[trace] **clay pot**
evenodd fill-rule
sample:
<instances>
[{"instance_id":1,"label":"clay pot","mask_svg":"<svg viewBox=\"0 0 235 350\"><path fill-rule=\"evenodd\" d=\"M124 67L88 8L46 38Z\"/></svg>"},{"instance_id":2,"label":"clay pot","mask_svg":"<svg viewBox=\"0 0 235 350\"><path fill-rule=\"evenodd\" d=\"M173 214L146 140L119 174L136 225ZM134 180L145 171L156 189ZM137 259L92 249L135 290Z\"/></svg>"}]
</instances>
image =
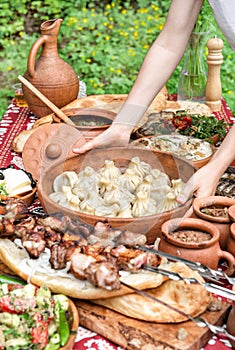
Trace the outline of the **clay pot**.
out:
<instances>
[{"instance_id":1,"label":"clay pot","mask_svg":"<svg viewBox=\"0 0 235 350\"><path fill-rule=\"evenodd\" d=\"M59 57L57 46L58 35L62 19L58 18L59 19L49 20L41 24L41 37L39 37L33 45L28 56L27 70L23 76L28 80L44 95L59 108L60 108L68 104L77 98L79 87L79 82L77 74L70 65ZM36 95L23 84L23 91L25 99L31 111L39 118L46 115L52 112ZM38 51L42 48L41 53L38 59L36 59Z\"/></svg>"},{"instance_id":2,"label":"clay pot","mask_svg":"<svg viewBox=\"0 0 235 350\"><path fill-rule=\"evenodd\" d=\"M192 201L190 200L183 205L160 214L134 218L115 218L91 215L76 211L63 207L49 198L49 194L53 192L53 183L55 178L64 171L74 171L78 173L87 166L91 166L96 170L100 169L104 164L105 160L113 160L118 167L122 170L126 169L132 157L138 156L143 161L148 163L154 168L166 173L172 179L180 178L185 182L193 175L194 169L190 163L181 158L162 152L158 153L143 149L116 147L118 148L94 149L86 153L69 158L64 161L54 163L42 173L39 179L37 188L40 201L45 211L49 213L62 212L66 215L74 218L78 218L87 223L93 225L98 221L106 221L114 228L118 228L127 229L131 231L146 234L148 243L153 243L157 237L161 236L161 227L162 223L171 218L176 217L182 217L191 205Z\"/></svg>"},{"instance_id":3,"label":"clay pot","mask_svg":"<svg viewBox=\"0 0 235 350\"><path fill-rule=\"evenodd\" d=\"M219 264L220 259L225 259L228 264L228 268L225 272L229 275L233 275L235 260L233 255L225 251L221 250L219 243L219 230L212 223L202 220L195 218L190 218L180 219L178 218L169 220L164 223L161 228L162 234L162 238L159 244L159 250L166 252L173 255L193 261L202 263L213 269L217 269ZM211 239L199 242L186 242L172 237L172 233L180 230L201 231L211 234Z\"/></svg>"},{"instance_id":4,"label":"clay pot","mask_svg":"<svg viewBox=\"0 0 235 350\"><path fill-rule=\"evenodd\" d=\"M235 304L234 302L231 310L230 310L227 321L226 326L228 333L234 336L235 338ZM235 349L235 340L233 340L229 339L230 344L232 345L233 349Z\"/></svg>"},{"instance_id":5,"label":"clay pot","mask_svg":"<svg viewBox=\"0 0 235 350\"><path fill-rule=\"evenodd\" d=\"M218 208L228 208L234 204L235 204L235 199L229 198L230 197L216 196L207 196L209 197L196 198L194 199L193 204L193 212L195 217L208 221L212 223L218 228L220 235L219 242L222 249L226 249L227 245L227 239L229 235L230 231L231 220L230 220L229 216L225 217L215 217L202 212L201 209L213 206L218 206Z\"/></svg>"}]
</instances>

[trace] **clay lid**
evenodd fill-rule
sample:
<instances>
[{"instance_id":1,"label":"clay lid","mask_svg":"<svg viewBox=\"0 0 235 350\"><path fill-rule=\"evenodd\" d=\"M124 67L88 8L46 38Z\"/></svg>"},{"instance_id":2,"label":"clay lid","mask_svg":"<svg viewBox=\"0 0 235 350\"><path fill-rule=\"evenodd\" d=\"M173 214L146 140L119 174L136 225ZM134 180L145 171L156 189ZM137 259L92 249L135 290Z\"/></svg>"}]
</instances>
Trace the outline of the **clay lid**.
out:
<instances>
[{"instance_id":1,"label":"clay lid","mask_svg":"<svg viewBox=\"0 0 235 350\"><path fill-rule=\"evenodd\" d=\"M75 142L77 147L81 147L86 142L84 137L81 132L72 126L62 123L60 124L56 124L44 125L39 128L29 137L24 146L22 154L23 163L26 170L31 173L34 179L37 180L39 179L42 172L49 167L55 162L59 161L61 162L65 160L74 154L72 151Z\"/></svg>"}]
</instances>

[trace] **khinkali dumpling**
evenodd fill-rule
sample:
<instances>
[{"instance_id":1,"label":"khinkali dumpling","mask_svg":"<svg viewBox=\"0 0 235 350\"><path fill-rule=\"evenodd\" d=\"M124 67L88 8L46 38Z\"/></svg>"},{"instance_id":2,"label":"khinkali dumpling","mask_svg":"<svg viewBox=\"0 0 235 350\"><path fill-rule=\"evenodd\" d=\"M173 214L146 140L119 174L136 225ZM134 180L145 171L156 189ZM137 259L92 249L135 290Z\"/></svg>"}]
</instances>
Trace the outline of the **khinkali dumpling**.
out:
<instances>
[{"instance_id":1,"label":"khinkali dumpling","mask_svg":"<svg viewBox=\"0 0 235 350\"><path fill-rule=\"evenodd\" d=\"M146 192L138 192L134 201L133 202L132 213L133 217L137 217L155 214L157 209L155 201L150 198L149 199L149 194Z\"/></svg>"},{"instance_id":2,"label":"khinkali dumpling","mask_svg":"<svg viewBox=\"0 0 235 350\"><path fill-rule=\"evenodd\" d=\"M119 212L117 216L117 217L122 218L130 218L132 217L132 213L130 204L127 202L122 202L121 205L121 207Z\"/></svg>"},{"instance_id":3,"label":"khinkali dumpling","mask_svg":"<svg viewBox=\"0 0 235 350\"><path fill-rule=\"evenodd\" d=\"M142 182L142 177L139 176L134 169L131 169L127 168L124 174L122 174L120 178L120 182L119 182L121 187L127 189L129 192L134 193L139 184Z\"/></svg>"},{"instance_id":4,"label":"khinkali dumpling","mask_svg":"<svg viewBox=\"0 0 235 350\"><path fill-rule=\"evenodd\" d=\"M143 191L144 192L148 192L149 194L151 187L151 178L148 174L148 176L146 176L138 186L136 189L136 193Z\"/></svg>"},{"instance_id":5,"label":"khinkali dumpling","mask_svg":"<svg viewBox=\"0 0 235 350\"><path fill-rule=\"evenodd\" d=\"M183 190L185 186L185 183L181 180L183 179L178 178L180 179L172 179L171 181L172 185L172 189L173 189L176 196L178 196Z\"/></svg>"},{"instance_id":6,"label":"khinkali dumpling","mask_svg":"<svg viewBox=\"0 0 235 350\"><path fill-rule=\"evenodd\" d=\"M174 191L171 190L171 191L167 193L165 198L157 207L157 213L160 213L168 211L173 209L177 207L178 206L178 202L176 201L176 197L177 197L174 192Z\"/></svg>"},{"instance_id":7,"label":"khinkali dumpling","mask_svg":"<svg viewBox=\"0 0 235 350\"><path fill-rule=\"evenodd\" d=\"M96 174L97 174L95 170L90 166L86 166L78 175L78 179L85 178L83 177L88 178L92 177L90 176L95 176L96 178Z\"/></svg>"},{"instance_id":8,"label":"khinkali dumpling","mask_svg":"<svg viewBox=\"0 0 235 350\"><path fill-rule=\"evenodd\" d=\"M73 187L75 187L79 189L77 191L86 193L89 192L94 192L98 193L98 187L97 174L95 170L92 167L88 166L79 174L78 179L79 180L75 183Z\"/></svg>"},{"instance_id":9,"label":"khinkali dumpling","mask_svg":"<svg viewBox=\"0 0 235 350\"><path fill-rule=\"evenodd\" d=\"M158 169L152 169L150 173L150 177L152 178L152 184L153 182L156 186L157 187L163 185L171 185L170 180L167 174L163 172Z\"/></svg>"},{"instance_id":10,"label":"khinkali dumpling","mask_svg":"<svg viewBox=\"0 0 235 350\"><path fill-rule=\"evenodd\" d=\"M118 204L116 203L112 204L114 205L103 205L96 208L94 214L98 216L112 217L116 217L118 212L119 212L120 208Z\"/></svg>"},{"instance_id":11,"label":"khinkali dumpling","mask_svg":"<svg viewBox=\"0 0 235 350\"><path fill-rule=\"evenodd\" d=\"M169 178L168 175L162 172L158 169L153 169L150 174L149 176L149 180L151 181L150 193L150 197L155 200L157 204L161 202L165 197L168 192L170 191L171 187L171 183Z\"/></svg>"},{"instance_id":12,"label":"khinkali dumpling","mask_svg":"<svg viewBox=\"0 0 235 350\"><path fill-rule=\"evenodd\" d=\"M72 171L66 171L59 175L55 178L53 184L53 188L54 192L62 192L62 187L64 186L68 186L73 187L73 186L76 182L78 179L76 172Z\"/></svg>"},{"instance_id":13,"label":"khinkali dumpling","mask_svg":"<svg viewBox=\"0 0 235 350\"><path fill-rule=\"evenodd\" d=\"M66 202L67 204L67 199L64 193L60 192L54 192L50 194L49 193L49 198L55 202L62 205L63 206L65 206Z\"/></svg>"},{"instance_id":14,"label":"khinkali dumpling","mask_svg":"<svg viewBox=\"0 0 235 350\"><path fill-rule=\"evenodd\" d=\"M102 198L98 195L94 193L89 193L88 196L84 200L80 202L80 209L84 212L88 214L92 214L95 215L95 212L96 208L104 205L104 202Z\"/></svg>"},{"instance_id":15,"label":"khinkali dumpling","mask_svg":"<svg viewBox=\"0 0 235 350\"><path fill-rule=\"evenodd\" d=\"M112 191L113 189L117 187L118 183L118 178L108 179L110 178L99 178L98 187L99 185L99 192L102 197L106 191Z\"/></svg>"},{"instance_id":16,"label":"khinkali dumpling","mask_svg":"<svg viewBox=\"0 0 235 350\"><path fill-rule=\"evenodd\" d=\"M111 160L105 160L105 161L104 165L102 166L98 172L99 177L102 178L110 180L117 179L121 174L121 172L119 168L115 166L114 162Z\"/></svg>"},{"instance_id":17,"label":"khinkali dumpling","mask_svg":"<svg viewBox=\"0 0 235 350\"><path fill-rule=\"evenodd\" d=\"M137 174L141 177L143 178L148 174L149 174L152 168L151 168L150 164L149 164L145 162L140 160L140 158L136 156L137 157L133 157L130 162L128 168L130 169L134 169Z\"/></svg>"},{"instance_id":18,"label":"khinkali dumpling","mask_svg":"<svg viewBox=\"0 0 235 350\"><path fill-rule=\"evenodd\" d=\"M171 187L167 185L158 186L154 186L152 185L150 189L150 195L151 199L154 199L157 204L161 203L165 198L167 194L171 189Z\"/></svg>"},{"instance_id":19,"label":"khinkali dumpling","mask_svg":"<svg viewBox=\"0 0 235 350\"><path fill-rule=\"evenodd\" d=\"M68 202L71 206L73 208L77 210L79 207L80 200L78 196L77 196L72 193L72 190L70 186L63 186L62 190L63 194L66 196Z\"/></svg>"}]
</instances>

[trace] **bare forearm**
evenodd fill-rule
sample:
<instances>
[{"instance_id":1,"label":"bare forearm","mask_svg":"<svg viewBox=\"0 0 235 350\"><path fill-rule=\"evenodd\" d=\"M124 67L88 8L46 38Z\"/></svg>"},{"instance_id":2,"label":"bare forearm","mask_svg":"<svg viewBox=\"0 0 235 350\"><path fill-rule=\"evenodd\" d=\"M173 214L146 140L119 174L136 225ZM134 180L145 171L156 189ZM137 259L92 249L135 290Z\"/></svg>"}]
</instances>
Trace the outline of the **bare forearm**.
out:
<instances>
[{"instance_id":1,"label":"bare forearm","mask_svg":"<svg viewBox=\"0 0 235 350\"><path fill-rule=\"evenodd\" d=\"M181 59L184 52L194 25L201 7L203 0L179 0L173 0L164 28L148 52L144 60L136 80L128 96L125 104L122 109L118 114L116 121L121 123L122 122L133 125L133 126L137 124L143 114L141 112L145 111L160 90L172 74ZM137 112L130 115L129 109L135 110ZM143 110L138 108L139 106L143 107ZM128 108L127 104L128 104L132 107Z\"/></svg>"}]
</instances>

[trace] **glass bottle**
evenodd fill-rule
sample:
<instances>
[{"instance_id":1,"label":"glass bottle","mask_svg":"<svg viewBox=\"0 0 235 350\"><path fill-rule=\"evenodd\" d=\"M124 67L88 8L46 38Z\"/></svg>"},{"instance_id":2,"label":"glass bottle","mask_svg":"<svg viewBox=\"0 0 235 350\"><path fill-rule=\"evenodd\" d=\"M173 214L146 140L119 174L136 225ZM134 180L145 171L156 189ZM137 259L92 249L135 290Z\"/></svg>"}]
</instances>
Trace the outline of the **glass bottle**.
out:
<instances>
[{"instance_id":1,"label":"glass bottle","mask_svg":"<svg viewBox=\"0 0 235 350\"><path fill-rule=\"evenodd\" d=\"M178 101L192 101L201 103L205 103L205 93L207 77L207 71L205 61L205 45L207 37L208 32L192 32L186 49L184 62L179 76L178 85Z\"/></svg>"}]
</instances>

